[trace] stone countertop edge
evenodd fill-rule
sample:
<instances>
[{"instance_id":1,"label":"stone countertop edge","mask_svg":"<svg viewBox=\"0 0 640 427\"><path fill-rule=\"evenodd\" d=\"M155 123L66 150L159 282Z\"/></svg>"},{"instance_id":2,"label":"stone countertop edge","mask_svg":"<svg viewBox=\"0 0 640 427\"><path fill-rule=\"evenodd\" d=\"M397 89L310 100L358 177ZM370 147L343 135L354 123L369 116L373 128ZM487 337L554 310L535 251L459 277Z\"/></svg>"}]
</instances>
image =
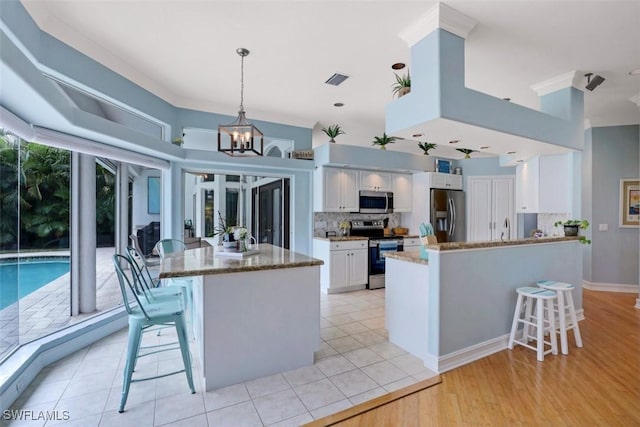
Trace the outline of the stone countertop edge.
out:
<instances>
[{"instance_id":1,"label":"stone countertop edge","mask_svg":"<svg viewBox=\"0 0 640 427\"><path fill-rule=\"evenodd\" d=\"M324 261L284 249L265 244L259 244L260 253L243 258L215 257L215 247L190 249L180 254L171 254L164 258L161 263L160 279L222 274L306 267L319 266L323 265ZM184 266L190 264L189 268ZM291 254L291 259L287 254Z\"/></svg>"},{"instance_id":2,"label":"stone countertop edge","mask_svg":"<svg viewBox=\"0 0 640 427\"><path fill-rule=\"evenodd\" d=\"M535 244L541 244L563 242L578 241L580 237L578 236L563 236L561 237L526 238L512 240L500 241L468 242L450 242L426 245L426 249L438 251L473 249L489 248L509 246L515 246Z\"/></svg>"},{"instance_id":3,"label":"stone countertop edge","mask_svg":"<svg viewBox=\"0 0 640 427\"><path fill-rule=\"evenodd\" d=\"M333 236L329 237L319 236L314 236L314 239L329 241L352 241L365 240L369 240L369 237L357 236ZM383 236L389 238L389 237L406 238L419 238L419 235L402 235L400 236Z\"/></svg>"},{"instance_id":4,"label":"stone countertop edge","mask_svg":"<svg viewBox=\"0 0 640 427\"><path fill-rule=\"evenodd\" d=\"M399 260L404 261L415 263L417 264L428 265L428 260L420 257L420 251L403 251L399 252L389 252L385 253L385 257Z\"/></svg>"},{"instance_id":5,"label":"stone countertop edge","mask_svg":"<svg viewBox=\"0 0 640 427\"><path fill-rule=\"evenodd\" d=\"M364 240L364 241L368 240L368 237L356 236L332 236L328 237L320 236L314 236L314 239L329 241L355 241Z\"/></svg>"}]
</instances>

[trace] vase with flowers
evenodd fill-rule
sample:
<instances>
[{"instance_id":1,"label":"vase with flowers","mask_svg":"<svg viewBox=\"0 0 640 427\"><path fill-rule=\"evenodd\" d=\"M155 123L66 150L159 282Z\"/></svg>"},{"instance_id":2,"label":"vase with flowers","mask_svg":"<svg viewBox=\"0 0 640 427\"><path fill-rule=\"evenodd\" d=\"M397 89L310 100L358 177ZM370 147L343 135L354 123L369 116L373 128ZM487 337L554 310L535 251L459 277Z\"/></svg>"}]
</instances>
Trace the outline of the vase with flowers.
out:
<instances>
[{"instance_id":1,"label":"vase with flowers","mask_svg":"<svg viewBox=\"0 0 640 427\"><path fill-rule=\"evenodd\" d=\"M250 236L246 227L235 227L233 235L235 240L239 242L240 246L240 252L248 252L248 242L251 237Z\"/></svg>"}]
</instances>

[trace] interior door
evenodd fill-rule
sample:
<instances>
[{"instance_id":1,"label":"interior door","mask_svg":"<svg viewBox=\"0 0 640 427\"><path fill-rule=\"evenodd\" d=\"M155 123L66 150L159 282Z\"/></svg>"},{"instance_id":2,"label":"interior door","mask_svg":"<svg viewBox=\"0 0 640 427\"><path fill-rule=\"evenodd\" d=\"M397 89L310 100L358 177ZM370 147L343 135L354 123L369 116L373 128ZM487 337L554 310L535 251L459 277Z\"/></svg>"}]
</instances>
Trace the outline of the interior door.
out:
<instances>
[{"instance_id":1,"label":"interior door","mask_svg":"<svg viewBox=\"0 0 640 427\"><path fill-rule=\"evenodd\" d=\"M494 234L493 239L497 240L500 239L508 240L517 237L516 230L513 184L513 178L497 178L493 180L493 195L492 208L495 226L493 228Z\"/></svg>"},{"instance_id":2,"label":"interior door","mask_svg":"<svg viewBox=\"0 0 640 427\"><path fill-rule=\"evenodd\" d=\"M257 187L253 189L254 211L252 218L252 233L256 238L259 243L267 243L288 249L289 247L289 213L290 209L289 194L289 179L285 178L274 182Z\"/></svg>"},{"instance_id":3,"label":"interior door","mask_svg":"<svg viewBox=\"0 0 640 427\"><path fill-rule=\"evenodd\" d=\"M469 211L469 228L468 241L474 242L477 241L487 241L492 240L492 225L493 219L491 214L492 208L491 204L492 196L492 180L489 178L474 178L469 181L469 198L470 202Z\"/></svg>"}]
</instances>

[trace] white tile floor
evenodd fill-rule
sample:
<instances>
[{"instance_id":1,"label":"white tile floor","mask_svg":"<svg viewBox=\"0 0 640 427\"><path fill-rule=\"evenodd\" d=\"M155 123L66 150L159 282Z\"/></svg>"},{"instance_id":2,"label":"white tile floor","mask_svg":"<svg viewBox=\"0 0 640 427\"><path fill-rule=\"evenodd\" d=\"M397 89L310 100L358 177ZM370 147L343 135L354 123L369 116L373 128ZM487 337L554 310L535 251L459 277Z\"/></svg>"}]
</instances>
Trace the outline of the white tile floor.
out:
<instances>
[{"instance_id":1,"label":"white tile floor","mask_svg":"<svg viewBox=\"0 0 640 427\"><path fill-rule=\"evenodd\" d=\"M196 380L196 395L190 394L183 374L132 384L124 414L117 413L121 390L126 344L126 328L44 369L13 405L11 409L32 411L29 416L36 419L38 415L57 415L58 420L37 420L11 421L10 426L99 426L138 427L168 425L175 426L297 426L436 375L424 367L421 361L389 342L384 327L384 289L322 296L321 305L322 348L317 352L314 365L204 393L200 382ZM172 351L140 359L134 377L169 372L182 366L179 351ZM166 331L159 337L146 333L143 346L173 340L175 335ZM201 377L199 362L194 357L194 380Z\"/></svg>"}]
</instances>

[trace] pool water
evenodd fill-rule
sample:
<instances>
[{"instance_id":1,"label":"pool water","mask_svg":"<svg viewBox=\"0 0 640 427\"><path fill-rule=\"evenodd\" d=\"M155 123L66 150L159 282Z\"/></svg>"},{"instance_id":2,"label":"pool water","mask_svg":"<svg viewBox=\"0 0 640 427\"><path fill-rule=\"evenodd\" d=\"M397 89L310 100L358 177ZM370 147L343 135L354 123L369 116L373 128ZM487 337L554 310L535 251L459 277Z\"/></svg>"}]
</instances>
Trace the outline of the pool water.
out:
<instances>
[{"instance_id":1,"label":"pool water","mask_svg":"<svg viewBox=\"0 0 640 427\"><path fill-rule=\"evenodd\" d=\"M62 259L57 258L52 260L23 260L19 263L13 262L0 263L0 309L3 309L17 301L20 298L24 297L61 276L69 272L69 262L68 258Z\"/></svg>"}]
</instances>

